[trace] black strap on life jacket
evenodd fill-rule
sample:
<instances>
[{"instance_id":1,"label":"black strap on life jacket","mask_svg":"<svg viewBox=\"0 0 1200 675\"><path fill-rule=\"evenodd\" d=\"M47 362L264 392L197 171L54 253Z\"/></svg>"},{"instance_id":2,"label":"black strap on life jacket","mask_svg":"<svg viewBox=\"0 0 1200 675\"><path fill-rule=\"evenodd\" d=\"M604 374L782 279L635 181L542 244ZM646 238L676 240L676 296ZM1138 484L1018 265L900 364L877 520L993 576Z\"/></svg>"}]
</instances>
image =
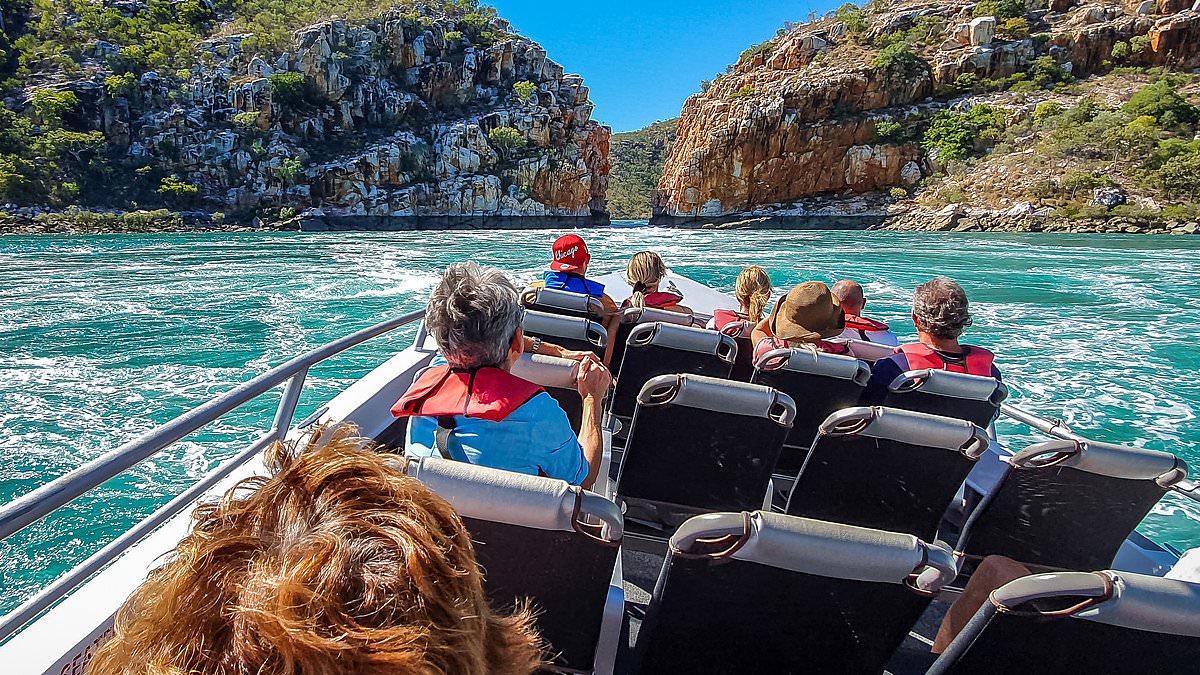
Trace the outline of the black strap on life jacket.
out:
<instances>
[{"instance_id":1,"label":"black strap on life jacket","mask_svg":"<svg viewBox=\"0 0 1200 675\"><path fill-rule=\"evenodd\" d=\"M445 415L437 417L437 428L435 432L435 446L439 453L444 459L469 462L465 454L461 457L455 457L449 446L450 438L456 427L456 421L454 416ZM480 369L488 367L499 367L497 366L482 366L474 368L450 368L451 372L469 373L469 377L467 389L468 394L464 402L463 415L466 415L470 400L470 395L473 390L475 378Z\"/></svg>"},{"instance_id":2,"label":"black strap on life jacket","mask_svg":"<svg viewBox=\"0 0 1200 675\"><path fill-rule=\"evenodd\" d=\"M456 426L456 422L454 416L439 416L437 419L437 428L435 432L435 444L436 448L443 458L450 460L455 459L452 454L449 448L449 439Z\"/></svg>"}]
</instances>

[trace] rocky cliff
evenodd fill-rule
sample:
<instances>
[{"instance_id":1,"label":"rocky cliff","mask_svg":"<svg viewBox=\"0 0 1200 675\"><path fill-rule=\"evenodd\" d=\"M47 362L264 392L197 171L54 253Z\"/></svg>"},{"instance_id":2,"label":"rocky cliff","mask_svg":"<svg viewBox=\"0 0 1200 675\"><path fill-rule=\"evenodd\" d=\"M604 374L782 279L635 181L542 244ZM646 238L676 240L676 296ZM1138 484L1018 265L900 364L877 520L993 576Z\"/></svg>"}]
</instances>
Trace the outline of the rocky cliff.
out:
<instances>
[{"instance_id":1,"label":"rocky cliff","mask_svg":"<svg viewBox=\"0 0 1200 675\"><path fill-rule=\"evenodd\" d=\"M383 7L355 20L334 19L297 29L274 49L257 33L230 33L236 26L220 14L201 24L207 37L180 51L184 67L154 68L128 62L131 49L146 49L135 34L122 41L116 29L84 43L71 64L27 72L5 99L11 124L25 124L36 137L65 132L81 142L87 168L63 154L58 176L25 168L41 146L10 150L16 172L0 185L16 203L70 202L119 208L146 203L238 213L272 212L365 216L568 216L604 219L610 130L591 119L593 108L582 78L567 74L540 46L514 33L506 22L466 2L434 6ZM168 20L184 21L186 11L215 11L208 2L161 3L132 0L98 0L80 10L131 22L166 11ZM26 16L23 25L35 26L56 20L82 22L69 6L62 17ZM50 100L62 101L57 118L45 113ZM66 195L55 191L55 182L75 186Z\"/></svg>"},{"instance_id":2,"label":"rocky cliff","mask_svg":"<svg viewBox=\"0 0 1200 675\"><path fill-rule=\"evenodd\" d=\"M931 2L875 0L863 8L847 5L821 19L781 30L776 38L745 51L738 63L684 103L677 138L660 179L656 211L662 220L796 209L807 199L899 190L901 198L945 172L946 159L921 141L939 112L969 110L977 98L1008 90L1025 92L1012 104L1029 118L1034 103L1056 92L1066 95L1074 84L1094 74L1120 70L1144 72L1153 65L1185 70L1200 65L1200 15L1186 2L1162 0L1111 5L1069 0L1000 0Z\"/></svg>"}]
</instances>

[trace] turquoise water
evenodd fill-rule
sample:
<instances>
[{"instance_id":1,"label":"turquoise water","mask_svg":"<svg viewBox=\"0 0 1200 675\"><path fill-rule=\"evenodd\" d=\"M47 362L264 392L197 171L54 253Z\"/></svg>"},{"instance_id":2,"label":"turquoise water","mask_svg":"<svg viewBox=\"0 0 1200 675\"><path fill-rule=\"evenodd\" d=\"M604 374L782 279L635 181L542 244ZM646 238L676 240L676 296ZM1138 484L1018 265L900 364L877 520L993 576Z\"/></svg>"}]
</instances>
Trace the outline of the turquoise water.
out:
<instances>
[{"instance_id":1,"label":"turquoise water","mask_svg":"<svg viewBox=\"0 0 1200 675\"><path fill-rule=\"evenodd\" d=\"M469 258L503 267L524 281L537 275L554 234L543 232L254 234L61 237L0 237L0 502L7 501L302 351L423 304L441 266ZM1044 416L1059 417L1090 437L1172 451L1200 469L1200 352L1193 344L1200 329L1200 238L832 232L693 232L638 228L587 232L596 271L616 270L636 250L657 249L675 270L728 291L742 265L761 263L781 288L805 280L859 279L869 290L868 315L890 322L902 336L913 334L906 307L914 285L940 273L963 282L972 298L976 322L968 337L995 350L1015 401ZM250 405L0 545L0 611L10 609L37 587L84 558L248 442L271 419L276 399ZM301 418L407 343L412 331L365 345L314 371L298 412ZM1200 508L1168 497L1142 525L1144 534L1182 549L1200 546ZM1035 438L1003 425L1000 434L1019 447Z\"/></svg>"}]
</instances>

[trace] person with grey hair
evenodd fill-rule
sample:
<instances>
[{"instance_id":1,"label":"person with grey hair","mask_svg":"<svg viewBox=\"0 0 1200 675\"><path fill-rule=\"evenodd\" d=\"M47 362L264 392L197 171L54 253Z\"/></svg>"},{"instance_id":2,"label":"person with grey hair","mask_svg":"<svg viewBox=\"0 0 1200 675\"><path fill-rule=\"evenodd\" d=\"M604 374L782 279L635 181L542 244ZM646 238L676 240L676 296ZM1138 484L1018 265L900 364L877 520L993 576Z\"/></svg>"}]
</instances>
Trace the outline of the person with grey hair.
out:
<instances>
[{"instance_id":1,"label":"person with grey hair","mask_svg":"<svg viewBox=\"0 0 1200 675\"><path fill-rule=\"evenodd\" d=\"M939 277L918 286L913 297L912 317L918 336L918 342L899 346L889 358L879 360L873 367L871 377L862 397L863 404L874 405L883 400L891 383L903 373L912 370L936 369L992 377L998 380L1002 377L994 364L994 354L981 347L960 344L959 337L973 324L965 291L959 284L945 277Z\"/></svg>"},{"instance_id":2,"label":"person with grey hair","mask_svg":"<svg viewBox=\"0 0 1200 675\"><path fill-rule=\"evenodd\" d=\"M538 386L510 373L527 344L520 326L523 312L516 289L500 270L471 263L452 264L432 292L425 319L426 327L440 347L440 354L392 408L392 415L409 418L405 453L411 456L440 456L483 466L535 475L545 475L589 488L595 481L602 457L601 404L612 380L606 368L594 357L580 359L575 384L583 400L581 431L577 437L559 403Z\"/></svg>"}]
</instances>

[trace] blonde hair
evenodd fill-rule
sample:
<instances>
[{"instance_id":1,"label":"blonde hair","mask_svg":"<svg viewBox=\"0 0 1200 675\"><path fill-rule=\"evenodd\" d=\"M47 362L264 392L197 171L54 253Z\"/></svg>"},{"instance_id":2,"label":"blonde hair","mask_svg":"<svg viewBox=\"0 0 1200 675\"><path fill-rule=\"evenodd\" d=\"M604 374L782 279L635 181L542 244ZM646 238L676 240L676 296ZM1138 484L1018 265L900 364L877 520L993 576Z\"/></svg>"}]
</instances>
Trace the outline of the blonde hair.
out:
<instances>
[{"instance_id":1,"label":"blonde hair","mask_svg":"<svg viewBox=\"0 0 1200 675\"><path fill-rule=\"evenodd\" d=\"M540 666L541 652L528 609L522 607L512 616L497 615L488 607L470 536L450 505L374 450L348 426L319 430L303 450L277 443L264 454L271 476L244 479L219 501L196 508L194 530L180 542L168 561L152 573L116 613L115 635L89 663L88 675L221 675L243 673L262 675L370 675L476 673L526 675Z\"/></svg>"},{"instance_id":2,"label":"blonde hair","mask_svg":"<svg viewBox=\"0 0 1200 675\"><path fill-rule=\"evenodd\" d=\"M771 281L766 271L761 266L753 265L744 269L737 278L735 286L735 296L741 306L745 308L750 322L757 323L762 320L765 307L770 298L772 290Z\"/></svg>"},{"instance_id":3,"label":"blonde hair","mask_svg":"<svg viewBox=\"0 0 1200 675\"><path fill-rule=\"evenodd\" d=\"M626 282L632 287L632 294L629 301L632 306L644 308L647 291L665 277L666 273L665 263L657 253L650 251L642 251L633 255L628 263L625 278Z\"/></svg>"}]
</instances>

